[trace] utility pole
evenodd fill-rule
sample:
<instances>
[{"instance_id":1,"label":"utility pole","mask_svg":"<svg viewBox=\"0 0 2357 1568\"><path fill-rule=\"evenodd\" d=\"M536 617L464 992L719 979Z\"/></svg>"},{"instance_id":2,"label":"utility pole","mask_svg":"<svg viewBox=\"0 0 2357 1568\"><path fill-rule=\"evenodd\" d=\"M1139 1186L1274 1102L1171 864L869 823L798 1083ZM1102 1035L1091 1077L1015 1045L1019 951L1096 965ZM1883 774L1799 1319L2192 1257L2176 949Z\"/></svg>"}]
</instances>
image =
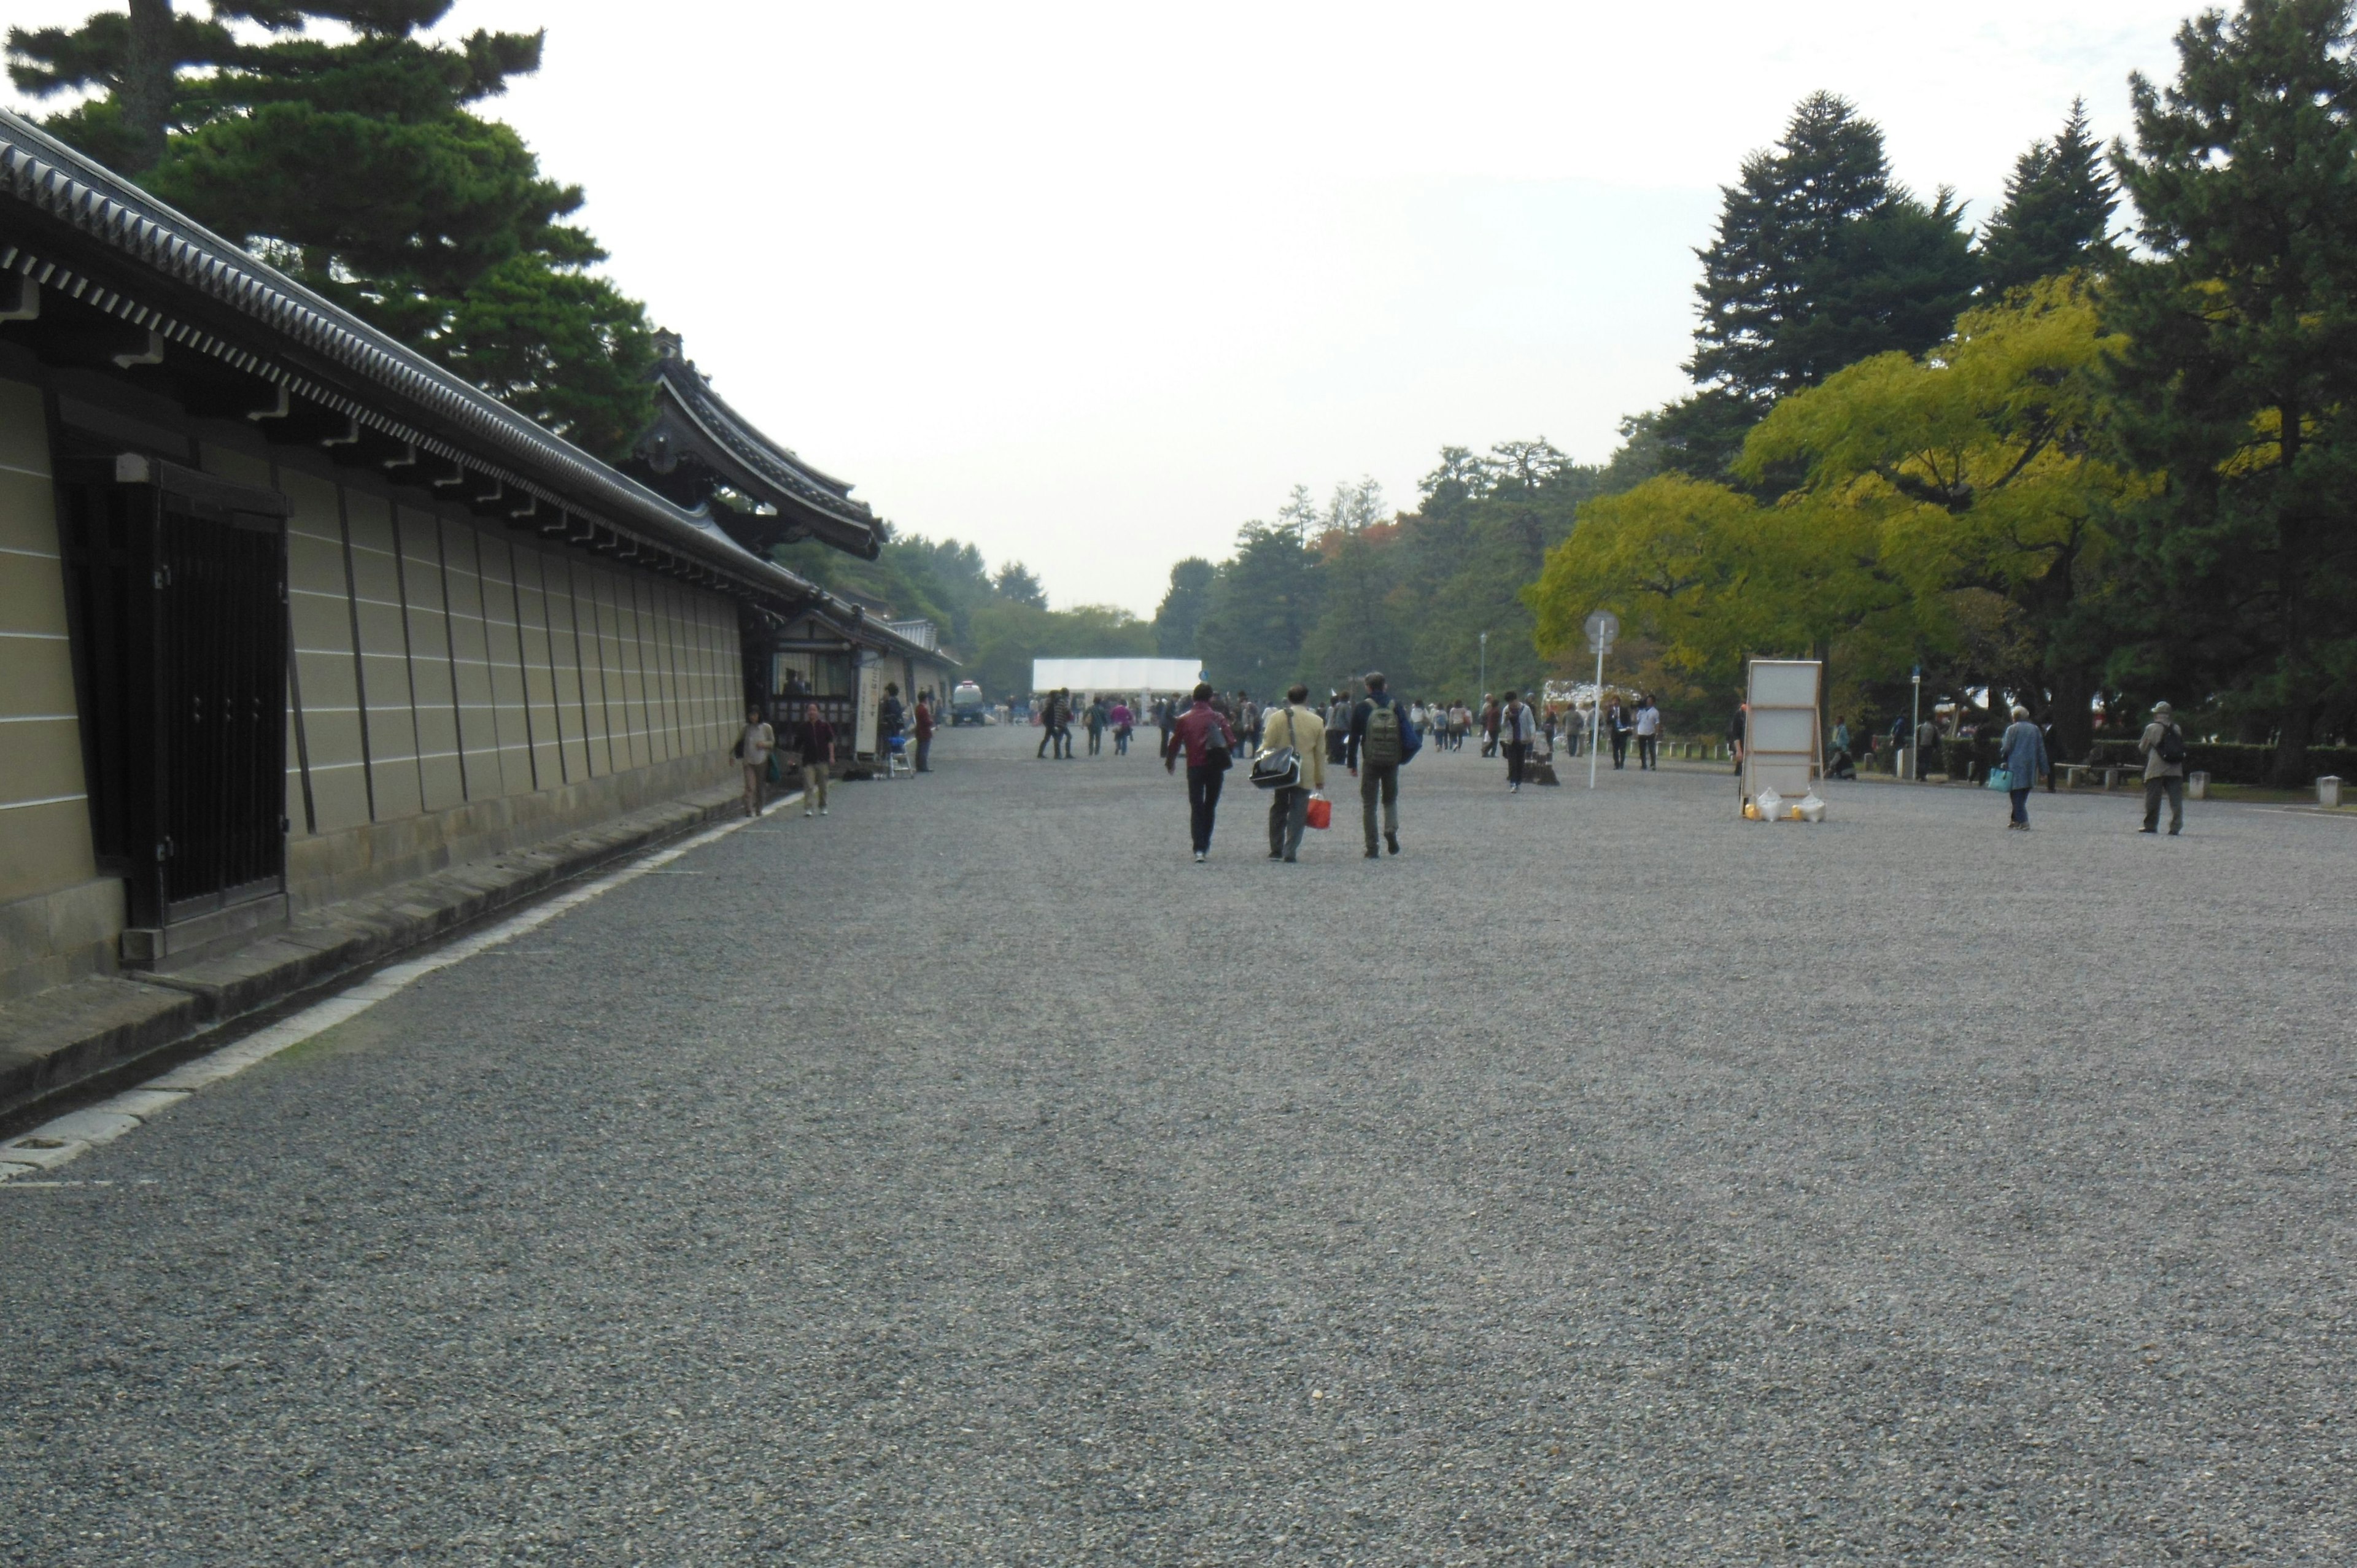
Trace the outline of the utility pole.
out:
<instances>
[{"instance_id":1,"label":"utility pole","mask_svg":"<svg viewBox=\"0 0 2357 1568\"><path fill-rule=\"evenodd\" d=\"M1480 633L1480 675L1477 682L1485 702L1488 694L1486 681L1486 648L1488 634L1486 630Z\"/></svg>"}]
</instances>

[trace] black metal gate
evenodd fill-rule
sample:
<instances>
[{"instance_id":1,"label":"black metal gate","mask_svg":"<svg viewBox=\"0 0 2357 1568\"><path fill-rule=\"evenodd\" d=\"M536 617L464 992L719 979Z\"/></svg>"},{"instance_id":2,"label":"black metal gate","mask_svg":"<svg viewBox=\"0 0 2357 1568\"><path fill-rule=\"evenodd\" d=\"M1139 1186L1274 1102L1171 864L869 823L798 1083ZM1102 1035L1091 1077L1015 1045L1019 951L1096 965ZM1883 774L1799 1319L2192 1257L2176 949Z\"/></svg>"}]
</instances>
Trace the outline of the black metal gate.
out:
<instances>
[{"instance_id":1,"label":"black metal gate","mask_svg":"<svg viewBox=\"0 0 2357 1568\"><path fill-rule=\"evenodd\" d=\"M64 509L93 827L101 856L126 878L133 927L169 926L284 891L287 636L283 496L143 456L124 455L100 465L63 464Z\"/></svg>"}]
</instances>

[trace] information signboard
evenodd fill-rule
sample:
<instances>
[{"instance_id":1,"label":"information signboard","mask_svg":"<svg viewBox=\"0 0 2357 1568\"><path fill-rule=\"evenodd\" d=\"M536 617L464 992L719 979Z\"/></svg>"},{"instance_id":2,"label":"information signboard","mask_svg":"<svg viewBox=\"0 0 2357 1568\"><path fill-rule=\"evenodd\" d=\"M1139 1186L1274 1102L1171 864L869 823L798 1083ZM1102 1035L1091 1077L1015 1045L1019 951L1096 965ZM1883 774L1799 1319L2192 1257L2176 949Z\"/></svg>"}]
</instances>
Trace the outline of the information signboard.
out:
<instances>
[{"instance_id":1,"label":"information signboard","mask_svg":"<svg viewBox=\"0 0 2357 1568\"><path fill-rule=\"evenodd\" d=\"M1771 794L1781 801L1777 815L1794 815L1793 804L1810 793L1823 759L1818 703L1822 669L1820 661L1754 660L1749 664L1740 810L1747 818L1760 815L1757 803L1762 794Z\"/></svg>"}]
</instances>

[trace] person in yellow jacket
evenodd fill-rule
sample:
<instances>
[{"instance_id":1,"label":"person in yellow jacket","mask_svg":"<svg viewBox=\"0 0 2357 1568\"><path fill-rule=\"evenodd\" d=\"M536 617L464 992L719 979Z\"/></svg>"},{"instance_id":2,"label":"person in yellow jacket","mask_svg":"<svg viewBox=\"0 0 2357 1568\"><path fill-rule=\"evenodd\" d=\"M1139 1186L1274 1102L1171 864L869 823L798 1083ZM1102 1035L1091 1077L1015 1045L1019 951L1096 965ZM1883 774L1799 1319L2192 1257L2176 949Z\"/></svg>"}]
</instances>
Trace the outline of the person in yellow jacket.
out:
<instances>
[{"instance_id":1,"label":"person in yellow jacket","mask_svg":"<svg viewBox=\"0 0 2357 1568\"><path fill-rule=\"evenodd\" d=\"M1297 784L1272 790L1269 821L1270 858L1295 863L1306 826L1310 794L1324 788L1326 757L1326 723L1308 703L1308 686L1297 683L1288 690L1285 708L1264 716L1261 730L1264 755L1290 746L1300 761Z\"/></svg>"}]
</instances>

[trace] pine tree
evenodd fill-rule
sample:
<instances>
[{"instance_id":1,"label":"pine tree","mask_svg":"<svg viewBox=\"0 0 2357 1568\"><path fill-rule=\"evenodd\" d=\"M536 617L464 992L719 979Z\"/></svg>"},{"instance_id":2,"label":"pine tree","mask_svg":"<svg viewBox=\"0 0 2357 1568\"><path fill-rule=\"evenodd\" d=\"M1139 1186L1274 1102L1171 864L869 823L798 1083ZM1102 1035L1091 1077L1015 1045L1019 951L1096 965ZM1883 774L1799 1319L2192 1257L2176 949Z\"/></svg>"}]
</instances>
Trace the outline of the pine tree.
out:
<instances>
[{"instance_id":1,"label":"pine tree","mask_svg":"<svg viewBox=\"0 0 2357 1568\"><path fill-rule=\"evenodd\" d=\"M2130 337L2118 369L2123 443L2132 464L2168 474L2164 491L2131 520L2154 637L2125 653L2115 675L2150 692L2166 680L2175 698L2224 692L2228 711L2276 734L2275 783L2304 785L2306 750L2319 720L2357 709L2357 70L2349 0L2245 0L2233 18L2208 11L2179 29L2178 78L2165 89L2132 78L2136 148L2115 147L2112 157L2137 212L2144 256L2117 269L2106 290L2107 326Z\"/></svg>"},{"instance_id":2,"label":"pine tree","mask_svg":"<svg viewBox=\"0 0 2357 1568\"><path fill-rule=\"evenodd\" d=\"M1008 562L1000 568L993 582L999 597L1014 604L1042 610L1049 607L1044 588L1036 575L1020 562Z\"/></svg>"},{"instance_id":3,"label":"pine tree","mask_svg":"<svg viewBox=\"0 0 2357 1568\"><path fill-rule=\"evenodd\" d=\"M132 0L129 12L100 12L77 29L11 30L11 77L36 96L88 90L88 101L47 121L48 130L102 161L138 172L148 188L396 338L438 359L560 434L603 456L617 456L651 414L652 348L642 307L585 271L605 256L587 232L565 221L584 202L580 188L548 180L514 131L469 111L541 63L542 36L478 31L457 44L427 43L414 35L443 19L453 0L213 0L210 20L173 14L168 0ZM344 25L354 36L339 44L304 36L315 20Z\"/></svg>"},{"instance_id":4,"label":"pine tree","mask_svg":"<svg viewBox=\"0 0 2357 1568\"><path fill-rule=\"evenodd\" d=\"M1169 575L1169 585L1153 621L1158 654L1166 658L1186 658L1197 656L1197 636L1217 571L1209 561L1191 556L1174 564Z\"/></svg>"},{"instance_id":5,"label":"pine tree","mask_svg":"<svg viewBox=\"0 0 2357 1568\"><path fill-rule=\"evenodd\" d=\"M1724 471L1746 432L1778 395L1816 383L1849 363L1885 351L1919 352L1946 337L1969 299L1976 272L1958 207L1944 188L1928 208L1891 179L1879 128L1839 97L1823 91L1802 101L1777 147L1746 159L1738 184L1725 188L1717 237L1699 256L1704 265L1695 353L1686 367L1703 392L1663 411L1656 428L1668 457L1686 471L1713 476Z\"/></svg>"},{"instance_id":6,"label":"pine tree","mask_svg":"<svg viewBox=\"0 0 2357 1568\"><path fill-rule=\"evenodd\" d=\"M2054 142L2037 141L2021 156L2007 186L2004 204L1985 228L1979 248L1986 293L1996 296L2036 281L2100 263L2109 251L2112 218L2117 207L2117 185L2104 166L2102 147L2090 134L2083 100L2078 100Z\"/></svg>"}]
</instances>

